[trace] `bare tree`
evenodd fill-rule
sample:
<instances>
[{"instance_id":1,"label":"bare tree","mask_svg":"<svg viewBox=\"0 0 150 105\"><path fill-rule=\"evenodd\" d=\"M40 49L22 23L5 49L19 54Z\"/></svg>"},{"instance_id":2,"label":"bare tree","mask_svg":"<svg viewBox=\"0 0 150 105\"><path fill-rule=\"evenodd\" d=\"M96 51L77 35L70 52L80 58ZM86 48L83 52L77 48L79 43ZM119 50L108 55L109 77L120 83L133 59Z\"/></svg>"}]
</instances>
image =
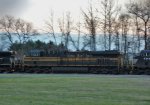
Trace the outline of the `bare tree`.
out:
<instances>
[{"instance_id":1,"label":"bare tree","mask_svg":"<svg viewBox=\"0 0 150 105\"><path fill-rule=\"evenodd\" d=\"M92 4L91 2L90 5L88 9L87 8L87 13L86 11L82 11L84 18L85 23L85 27L89 33L89 35L90 39L88 40L90 40L89 44L90 42L90 47L91 51L96 51L96 33L98 26L98 17L96 11L95 12Z\"/></svg>"},{"instance_id":2,"label":"bare tree","mask_svg":"<svg viewBox=\"0 0 150 105\"><path fill-rule=\"evenodd\" d=\"M72 38L71 36L71 32L73 28L72 26L73 22L72 21L70 12L67 12L66 14L66 18L63 16L62 20L61 17L58 22L59 22L59 28L62 35L61 34L61 39L62 39L61 43L64 42L64 44L67 51L68 49L70 40L72 42L74 42ZM72 44L76 45L74 43Z\"/></svg>"},{"instance_id":3,"label":"bare tree","mask_svg":"<svg viewBox=\"0 0 150 105\"><path fill-rule=\"evenodd\" d=\"M139 30L144 32L144 36L145 46L145 50L149 48L147 48L148 38L148 30L150 18L150 0L137 0L139 1L134 1L129 4L128 4L127 8L128 7L129 14L130 13L134 15L138 17L136 18L138 18L143 22L144 26L144 28L140 29Z\"/></svg>"},{"instance_id":4,"label":"bare tree","mask_svg":"<svg viewBox=\"0 0 150 105\"><path fill-rule=\"evenodd\" d=\"M114 37L115 40L114 43L115 41L115 47L117 48L114 48L118 51L120 51L120 46L121 48L120 42L121 36L120 38L120 33L121 25L119 21L120 20L115 20L113 28L114 34L115 39Z\"/></svg>"},{"instance_id":5,"label":"bare tree","mask_svg":"<svg viewBox=\"0 0 150 105\"><path fill-rule=\"evenodd\" d=\"M108 10L107 12L108 4L108 0L103 0L102 2L101 0L101 4L102 12L101 10L102 17L105 19L102 19L101 24L102 24L102 28L104 35L104 49L107 50L107 20L108 16L107 18L108 14L107 16L108 12L107 14Z\"/></svg>"},{"instance_id":6,"label":"bare tree","mask_svg":"<svg viewBox=\"0 0 150 105\"><path fill-rule=\"evenodd\" d=\"M0 20L0 26L1 30L3 33L3 34L7 39L10 43L8 44L11 46L17 41L21 45L20 48L21 52L19 52L23 54L24 53L23 49L24 51L24 47L23 47L25 43L29 40L30 37L38 33L37 32L37 31L33 29L33 28L32 24L25 21L21 19L17 19L11 16L5 15L7 16L2 17Z\"/></svg>"},{"instance_id":7,"label":"bare tree","mask_svg":"<svg viewBox=\"0 0 150 105\"><path fill-rule=\"evenodd\" d=\"M113 33L117 33L115 32L116 30L115 31L116 25L115 27L116 23L116 20L117 22L119 12L121 8L117 6L116 5L117 1L116 3L114 0L102 0L101 3L101 8L100 12L101 14L101 18L100 16L101 20L100 23L101 23L103 34L104 32L104 46L105 50L111 50L113 39L112 40L113 36Z\"/></svg>"},{"instance_id":8,"label":"bare tree","mask_svg":"<svg viewBox=\"0 0 150 105\"><path fill-rule=\"evenodd\" d=\"M33 28L32 23L29 23L21 19L16 19L14 27L14 32L19 41L20 44L25 44L31 37L32 36L36 35L37 33L38 32L34 29Z\"/></svg>"},{"instance_id":9,"label":"bare tree","mask_svg":"<svg viewBox=\"0 0 150 105\"><path fill-rule=\"evenodd\" d=\"M77 47L78 52L80 50L80 46L81 34L81 23L80 20L77 24L77 30L78 34Z\"/></svg>"},{"instance_id":10,"label":"bare tree","mask_svg":"<svg viewBox=\"0 0 150 105\"><path fill-rule=\"evenodd\" d=\"M1 30L7 38L9 40L10 44L13 44L15 40L19 40L19 42L23 44L24 43L30 38L30 36L35 34L36 32L36 30L34 30L31 23L25 22L25 21L21 19L17 19L11 16L5 15L7 16L2 17L0 20L0 26ZM15 35L17 39L14 39Z\"/></svg>"},{"instance_id":11,"label":"bare tree","mask_svg":"<svg viewBox=\"0 0 150 105\"><path fill-rule=\"evenodd\" d=\"M0 34L0 51L6 50L5 49L7 45L6 42L7 44L6 39L6 37L2 34Z\"/></svg>"},{"instance_id":12,"label":"bare tree","mask_svg":"<svg viewBox=\"0 0 150 105\"><path fill-rule=\"evenodd\" d=\"M7 15L3 17L0 19L0 28L1 30L8 39L11 45L12 43L13 45L14 41L13 34L14 36L13 32L15 23L15 18L11 16Z\"/></svg>"},{"instance_id":13,"label":"bare tree","mask_svg":"<svg viewBox=\"0 0 150 105\"><path fill-rule=\"evenodd\" d=\"M55 44L56 46L58 42L57 41L56 33L55 33L54 20L54 13L55 12L51 11L51 14L49 18L49 21L46 21L45 23L47 27L46 33L47 32L51 35L52 35L53 38L55 42Z\"/></svg>"},{"instance_id":14,"label":"bare tree","mask_svg":"<svg viewBox=\"0 0 150 105\"><path fill-rule=\"evenodd\" d=\"M71 34L72 27L71 26L72 24L70 12L69 11L66 15L66 30L65 41L65 45L68 50L69 42L69 38L71 38L70 34Z\"/></svg>"},{"instance_id":15,"label":"bare tree","mask_svg":"<svg viewBox=\"0 0 150 105\"><path fill-rule=\"evenodd\" d=\"M108 11L107 15L109 16L107 17L108 23L108 35L109 33L108 38L108 42L109 50L111 50L112 38L112 32L113 34L112 29L112 24L113 20L112 22L112 17L115 11L113 10L114 6L114 1L112 0L108 0Z\"/></svg>"},{"instance_id":16,"label":"bare tree","mask_svg":"<svg viewBox=\"0 0 150 105\"><path fill-rule=\"evenodd\" d=\"M121 14L119 18L120 20L121 25L122 39L122 48L121 46L122 49L120 50L124 51L124 55L125 59L124 57L125 62L123 63L127 64L128 62L128 50L130 42L129 43L128 37L128 33L130 29L129 25L130 27L130 16L127 14Z\"/></svg>"},{"instance_id":17,"label":"bare tree","mask_svg":"<svg viewBox=\"0 0 150 105\"><path fill-rule=\"evenodd\" d=\"M63 17L58 19L59 29L61 33L61 44L63 44L63 39L65 35L65 22L64 15L63 13Z\"/></svg>"},{"instance_id":18,"label":"bare tree","mask_svg":"<svg viewBox=\"0 0 150 105\"><path fill-rule=\"evenodd\" d=\"M81 22L80 17L79 15L79 19L73 29L74 29L74 31L77 35L77 37L73 40L72 41L73 45L77 51L81 51L79 50L83 49L84 45L82 45L81 40L84 35L84 33L82 29L82 25L83 25Z\"/></svg>"},{"instance_id":19,"label":"bare tree","mask_svg":"<svg viewBox=\"0 0 150 105\"><path fill-rule=\"evenodd\" d=\"M140 52L142 45L141 47L142 43L142 37L140 29L142 29L143 25L139 18L136 16L132 16L133 23L132 27L134 30L134 34L136 34L132 37L135 39L133 39L134 41L134 45L135 43L133 50L134 48L134 51L135 53Z\"/></svg>"}]
</instances>

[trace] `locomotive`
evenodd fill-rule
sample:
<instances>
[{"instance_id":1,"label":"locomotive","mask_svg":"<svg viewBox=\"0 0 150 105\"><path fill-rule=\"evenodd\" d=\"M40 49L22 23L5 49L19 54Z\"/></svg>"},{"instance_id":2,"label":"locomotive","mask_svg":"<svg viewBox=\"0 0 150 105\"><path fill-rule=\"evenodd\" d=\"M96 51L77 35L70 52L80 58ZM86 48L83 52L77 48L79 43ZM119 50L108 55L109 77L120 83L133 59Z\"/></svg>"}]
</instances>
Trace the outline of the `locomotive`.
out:
<instances>
[{"instance_id":1,"label":"locomotive","mask_svg":"<svg viewBox=\"0 0 150 105\"><path fill-rule=\"evenodd\" d=\"M23 59L18 59L17 57L17 53L13 52L0 52L0 72L11 72L30 73L91 73L110 74L130 74L128 73L137 74L150 74L150 50L145 50L141 51L140 55L134 58L137 60L132 69L124 65L124 55L121 53L115 50L109 51L73 51L75 52L69 51L47 51L47 52L43 50L32 50L25 54L25 56L21 57Z\"/></svg>"},{"instance_id":2,"label":"locomotive","mask_svg":"<svg viewBox=\"0 0 150 105\"><path fill-rule=\"evenodd\" d=\"M35 51L27 54L24 58L24 71L22 72L36 72L43 73L41 72L52 73L103 73L116 74L120 72L122 65L123 58L121 53L117 51L78 51L74 52L68 51L52 51L48 52L40 51Z\"/></svg>"}]
</instances>

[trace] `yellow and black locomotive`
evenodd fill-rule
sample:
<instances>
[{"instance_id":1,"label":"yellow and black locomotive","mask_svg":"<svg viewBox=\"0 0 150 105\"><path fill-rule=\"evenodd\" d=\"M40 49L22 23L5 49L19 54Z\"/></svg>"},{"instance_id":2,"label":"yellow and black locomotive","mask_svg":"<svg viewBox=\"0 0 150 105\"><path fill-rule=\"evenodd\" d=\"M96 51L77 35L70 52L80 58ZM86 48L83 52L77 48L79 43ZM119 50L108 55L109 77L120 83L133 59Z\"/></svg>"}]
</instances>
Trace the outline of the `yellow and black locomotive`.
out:
<instances>
[{"instance_id":1,"label":"yellow and black locomotive","mask_svg":"<svg viewBox=\"0 0 150 105\"><path fill-rule=\"evenodd\" d=\"M59 73L99 73L112 73L116 74L120 72L122 65L123 57L122 59L122 54L116 51L78 51L74 52L66 51L52 51L48 52L40 51L33 51L27 54L24 58L24 71L27 72L40 72Z\"/></svg>"}]
</instances>

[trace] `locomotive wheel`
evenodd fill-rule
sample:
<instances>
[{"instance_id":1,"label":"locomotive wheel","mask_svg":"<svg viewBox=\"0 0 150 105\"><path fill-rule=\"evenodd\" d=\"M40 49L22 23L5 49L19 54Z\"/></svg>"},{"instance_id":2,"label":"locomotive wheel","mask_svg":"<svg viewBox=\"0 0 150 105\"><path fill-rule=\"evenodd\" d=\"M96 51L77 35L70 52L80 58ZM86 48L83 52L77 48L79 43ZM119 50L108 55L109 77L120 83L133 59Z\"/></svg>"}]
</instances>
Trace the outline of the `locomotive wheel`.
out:
<instances>
[{"instance_id":1,"label":"locomotive wheel","mask_svg":"<svg viewBox=\"0 0 150 105\"><path fill-rule=\"evenodd\" d=\"M90 68L89 73L96 74L100 73L98 69L99 68Z\"/></svg>"},{"instance_id":2,"label":"locomotive wheel","mask_svg":"<svg viewBox=\"0 0 150 105\"><path fill-rule=\"evenodd\" d=\"M45 70L44 68L44 73L51 73L52 72L51 69L47 68Z\"/></svg>"},{"instance_id":3,"label":"locomotive wheel","mask_svg":"<svg viewBox=\"0 0 150 105\"><path fill-rule=\"evenodd\" d=\"M25 68L24 71L26 73L33 73L33 69L31 68Z\"/></svg>"},{"instance_id":4,"label":"locomotive wheel","mask_svg":"<svg viewBox=\"0 0 150 105\"><path fill-rule=\"evenodd\" d=\"M109 74L109 70L107 68L103 68L101 71L102 74Z\"/></svg>"},{"instance_id":5,"label":"locomotive wheel","mask_svg":"<svg viewBox=\"0 0 150 105\"><path fill-rule=\"evenodd\" d=\"M117 69L113 69L108 73L111 74L115 74L115 75L119 74L118 70Z\"/></svg>"}]
</instances>

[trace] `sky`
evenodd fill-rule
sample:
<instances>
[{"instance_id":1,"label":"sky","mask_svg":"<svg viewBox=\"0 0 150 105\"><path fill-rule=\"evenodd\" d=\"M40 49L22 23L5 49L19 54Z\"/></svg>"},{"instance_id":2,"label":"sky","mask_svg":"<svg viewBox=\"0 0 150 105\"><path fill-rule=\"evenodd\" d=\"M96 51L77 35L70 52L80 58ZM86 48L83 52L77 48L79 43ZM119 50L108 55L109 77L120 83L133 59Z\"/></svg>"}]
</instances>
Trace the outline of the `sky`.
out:
<instances>
[{"instance_id":1,"label":"sky","mask_svg":"<svg viewBox=\"0 0 150 105\"><path fill-rule=\"evenodd\" d=\"M87 7L90 0L0 0L0 11L3 15L5 13L14 15L27 21L31 22L38 28L44 27L45 24L43 23L48 20L51 11L54 11L55 18L62 17L64 11L65 12L70 11L73 18L76 19L80 16L80 12L81 8L85 8ZM123 4L128 0L118 0L118 3ZM93 0L94 4L97 4L99 0Z\"/></svg>"},{"instance_id":2,"label":"sky","mask_svg":"<svg viewBox=\"0 0 150 105\"><path fill-rule=\"evenodd\" d=\"M36 26L40 25L44 25L45 21L47 21L51 13L51 11L53 11L55 16L55 17L60 18L58 17L62 17L63 13L69 11L70 11L72 16L75 17L79 16L80 12L80 8L82 7L86 7L87 5L88 0L30 0L28 3L28 8L26 8L22 14L20 14L21 17L29 21L34 21L35 25Z\"/></svg>"}]
</instances>

